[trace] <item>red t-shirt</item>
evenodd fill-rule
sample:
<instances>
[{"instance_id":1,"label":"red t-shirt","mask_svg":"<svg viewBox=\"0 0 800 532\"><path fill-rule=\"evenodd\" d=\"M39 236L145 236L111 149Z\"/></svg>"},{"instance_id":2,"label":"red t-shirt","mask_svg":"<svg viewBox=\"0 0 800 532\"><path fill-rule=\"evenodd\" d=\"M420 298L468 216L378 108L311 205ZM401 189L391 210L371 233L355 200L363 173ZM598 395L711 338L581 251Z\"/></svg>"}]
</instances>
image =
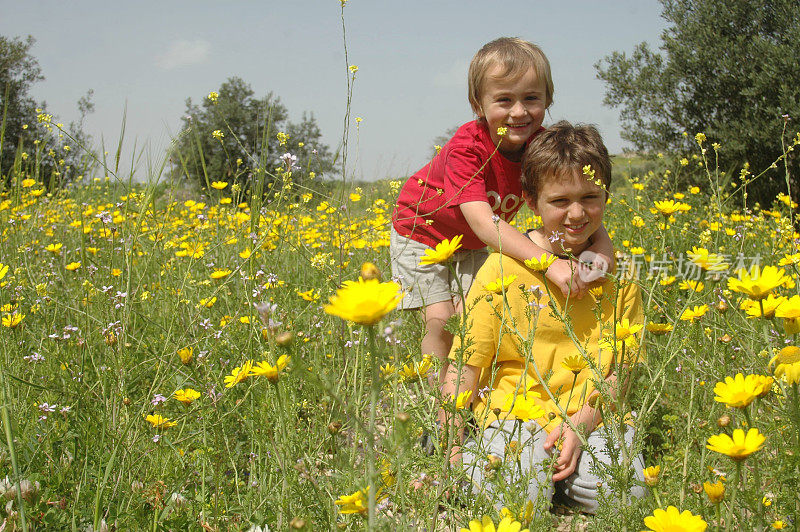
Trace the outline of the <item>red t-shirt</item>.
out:
<instances>
[{"instance_id":1,"label":"red t-shirt","mask_svg":"<svg viewBox=\"0 0 800 532\"><path fill-rule=\"evenodd\" d=\"M494 213L507 222L512 219L523 203L520 180L521 163L508 160L496 149L484 122L475 120L460 127L453 137L427 165L407 180L401 189L393 215L393 227L401 235L432 247L444 240L463 234L462 249L480 249L486 246L470 228L459 207L463 203L474 201L487 201Z\"/></svg>"}]
</instances>

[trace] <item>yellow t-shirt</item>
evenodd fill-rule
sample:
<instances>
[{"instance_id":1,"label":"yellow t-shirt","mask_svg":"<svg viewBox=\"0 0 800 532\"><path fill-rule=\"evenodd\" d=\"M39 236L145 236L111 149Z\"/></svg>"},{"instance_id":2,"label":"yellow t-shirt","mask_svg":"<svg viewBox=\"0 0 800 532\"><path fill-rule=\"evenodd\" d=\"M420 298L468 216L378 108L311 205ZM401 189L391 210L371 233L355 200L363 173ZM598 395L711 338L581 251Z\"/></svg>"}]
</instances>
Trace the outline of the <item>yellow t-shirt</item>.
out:
<instances>
[{"instance_id":1,"label":"yellow t-shirt","mask_svg":"<svg viewBox=\"0 0 800 532\"><path fill-rule=\"evenodd\" d=\"M567 414L571 415L582 407L595 389L592 379L594 373L587 367L577 375L561 366L565 358L583 353L593 361L605 378L612 372L613 358L625 357L625 364L639 362L638 348L633 347L636 338L630 337L623 348L620 341L625 330L618 328L616 339L618 346L616 356L606 338L612 337L614 324L628 318L631 325L644 323L641 296L638 285L629 281L623 281L617 291L613 280L608 280L602 285L603 293L599 296L589 294L581 300L570 298L568 302L557 287L548 281L549 295L545 286L545 275L529 270L522 262L493 252L478 273L466 299L468 312L464 362L482 369L477 395L472 404L477 422L484 428L498 417L495 409L500 409L500 419L518 418L504 410L508 394L519 394L529 390L541 394L534 402L545 410L545 415L535 420L549 432L559 423L561 412L556 403L566 407ZM488 290L486 286L511 276L517 276L505 289L506 298ZM460 336L456 335L450 355L451 360L459 360L462 355ZM568 335L564 321L571 324L573 335Z\"/></svg>"}]
</instances>

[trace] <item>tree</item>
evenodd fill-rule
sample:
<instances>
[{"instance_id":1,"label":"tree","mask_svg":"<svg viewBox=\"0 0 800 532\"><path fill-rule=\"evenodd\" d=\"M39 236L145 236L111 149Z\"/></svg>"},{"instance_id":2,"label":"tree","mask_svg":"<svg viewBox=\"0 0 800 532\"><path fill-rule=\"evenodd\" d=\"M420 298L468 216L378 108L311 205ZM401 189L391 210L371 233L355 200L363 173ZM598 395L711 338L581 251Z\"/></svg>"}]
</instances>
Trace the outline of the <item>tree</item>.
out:
<instances>
[{"instance_id":1,"label":"tree","mask_svg":"<svg viewBox=\"0 0 800 532\"><path fill-rule=\"evenodd\" d=\"M784 127L788 126L784 140L790 145L796 128L790 119L800 120L800 7L798 0L662 0L662 17L670 24L661 37L660 51L653 51L645 42L636 46L632 53L615 52L595 65L598 75L606 84L605 104L620 108L624 128L622 136L640 150L689 150L695 133L704 132L710 143L719 142L720 167L729 171L748 162L755 173L768 168L782 153L781 143ZM752 199L769 204L778 192L786 190L784 166L780 165L747 187ZM788 156L790 175L798 176L797 151ZM798 186L793 179L793 197L797 198Z\"/></svg>"},{"instance_id":2,"label":"tree","mask_svg":"<svg viewBox=\"0 0 800 532\"><path fill-rule=\"evenodd\" d=\"M218 92L210 94L199 107L187 98L182 130L176 141L173 155L174 173L205 187L214 181L223 181L246 188L255 184L255 175L263 170L266 184L274 182L282 173L275 170L279 167L293 166L292 179L296 182L307 178L311 172L318 176L335 168L328 146L321 142L321 133L312 114L304 113L299 123L288 122L288 110L271 92L261 98L253 98L254 92L248 84L238 77L231 77L221 85ZM297 158L293 163L285 163L282 156L287 153Z\"/></svg>"},{"instance_id":3,"label":"tree","mask_svg":"<svg viewBox=\"0 0 800 532\"><path fill-rule=\"evenodd\" d=\"M79 100L78 105L81 117L78 123L72 123L66 127L56 123L46 110L46 104L34 101L29 95L29 90L34 83L45 80L37 61L29 52L35 42L33 37L9 39L0 35L0 174L2 181L7 183L18 176L32 177L42 182L51 190L87 173L95 159L86 151L91 139L82 129L85 116L93 111L91 100L92 90Z\"/></svg>"}]
</instances>

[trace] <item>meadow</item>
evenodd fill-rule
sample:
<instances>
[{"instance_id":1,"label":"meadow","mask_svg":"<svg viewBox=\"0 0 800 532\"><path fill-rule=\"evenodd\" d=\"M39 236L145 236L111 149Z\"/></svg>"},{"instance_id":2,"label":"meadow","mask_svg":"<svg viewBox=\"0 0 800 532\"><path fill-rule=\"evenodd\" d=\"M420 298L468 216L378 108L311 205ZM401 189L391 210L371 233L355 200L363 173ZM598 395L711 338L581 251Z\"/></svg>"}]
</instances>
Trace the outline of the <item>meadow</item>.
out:
<instances>
[{"instance_id":1,"label":"meadow","mask_svg":"<svg viewBox=\"0 0 800 532\"><path fill-rule=\"evenodd\" d=\"M135 185L102 175L48 193L37 175L35 157L24 160L0 194L1 401L0 480L2 530L485 530L553 529L657 530L753 530L797 528L800 504L796 487L800 464L800 352L799 237L792 222L798 205L782 193L772 205L748 205L745 185L753 174L726 175L713 166L715 150L698 133L696 153L685 158L655 157L643 171L619 158L605 221L623 265L634 267L647 309L644 328L613 326L610 335L622 349L643 349L643 361L633 372L632 392L619 403L608 400L609 424L631 409L638 437L616 457L622 466L632 453L644 453L648 496L632 500L624 494L635 481L620 466L607 472L613 479L596 516L565 516L524 505L515 486L506 486L504 513L467 488L464 475L447 461L448 437L429 455L419 444L422 432L433 427L439 398L427 381L437 364L419 353L420 317L394 310L397 288L389 278L388 223L400 180L361 184L291 181L291 166L278 170L283 180L260 197L220 180L196 192L175 184ZM537 219L523 211L515 225L534 228ZM487 460L487 471L514 466L512 457L505 464ZM591 297L613 293L613 278Z\"/></svg>"}]
</instances>

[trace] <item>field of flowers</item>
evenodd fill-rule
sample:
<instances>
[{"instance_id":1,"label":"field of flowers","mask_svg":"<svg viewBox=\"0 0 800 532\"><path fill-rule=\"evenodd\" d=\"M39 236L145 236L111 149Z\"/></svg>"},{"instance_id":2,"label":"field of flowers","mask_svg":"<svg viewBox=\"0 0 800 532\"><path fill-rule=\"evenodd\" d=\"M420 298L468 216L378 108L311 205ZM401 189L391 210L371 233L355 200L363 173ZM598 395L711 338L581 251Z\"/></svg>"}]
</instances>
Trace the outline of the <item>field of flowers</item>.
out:
<instances>
[{"instance_id":1,"label":"field of flowers","mask_svg":"<svg viewBox=\"0 0 800 532\"><path fill-rule=\"evenodd\" d=\"M399 183L294 185L289 181L254 204L244 192L219 180L197 194L166 186L131 186L105 177L49 194L31 173L20 170L0 193L0 306L2 310L0 397L0 530L327 530L331 529L440 530L547 530L555 526L609 530L705 530L797 529L800 512L797 479L800 474L800 352L799 237L795 229L797 204L783 194L770 206L748 205L742 184L753 175L725 176L708 163L715 150L698 134L696 155L682 159L658 158L658 170L637 174L618 163L605 223L619 249L619 263L635 268L646 306L646 327L627 331L646 352L623 406L634 411L637 437L630 451L645 453L648 497L630 501L621 490L606 493L597 516L568 518L514 504L520 493L505 493L509 508L501 515L489 502L464 489L464 475L449 467L445 448L427 454L419 444L422 432L434 426L438 398L427 382L437 365L419 353L420 318L395 311L396 287L389 279L388 248L389 219ZM706 181L692 184L683 174L698 166ZM532 215L520 213L516 225L535 227ZM621 473L611 484L628 488L634 480ZM487 470L506 467L487 459Z\"/></svg>"}]
</instances>

